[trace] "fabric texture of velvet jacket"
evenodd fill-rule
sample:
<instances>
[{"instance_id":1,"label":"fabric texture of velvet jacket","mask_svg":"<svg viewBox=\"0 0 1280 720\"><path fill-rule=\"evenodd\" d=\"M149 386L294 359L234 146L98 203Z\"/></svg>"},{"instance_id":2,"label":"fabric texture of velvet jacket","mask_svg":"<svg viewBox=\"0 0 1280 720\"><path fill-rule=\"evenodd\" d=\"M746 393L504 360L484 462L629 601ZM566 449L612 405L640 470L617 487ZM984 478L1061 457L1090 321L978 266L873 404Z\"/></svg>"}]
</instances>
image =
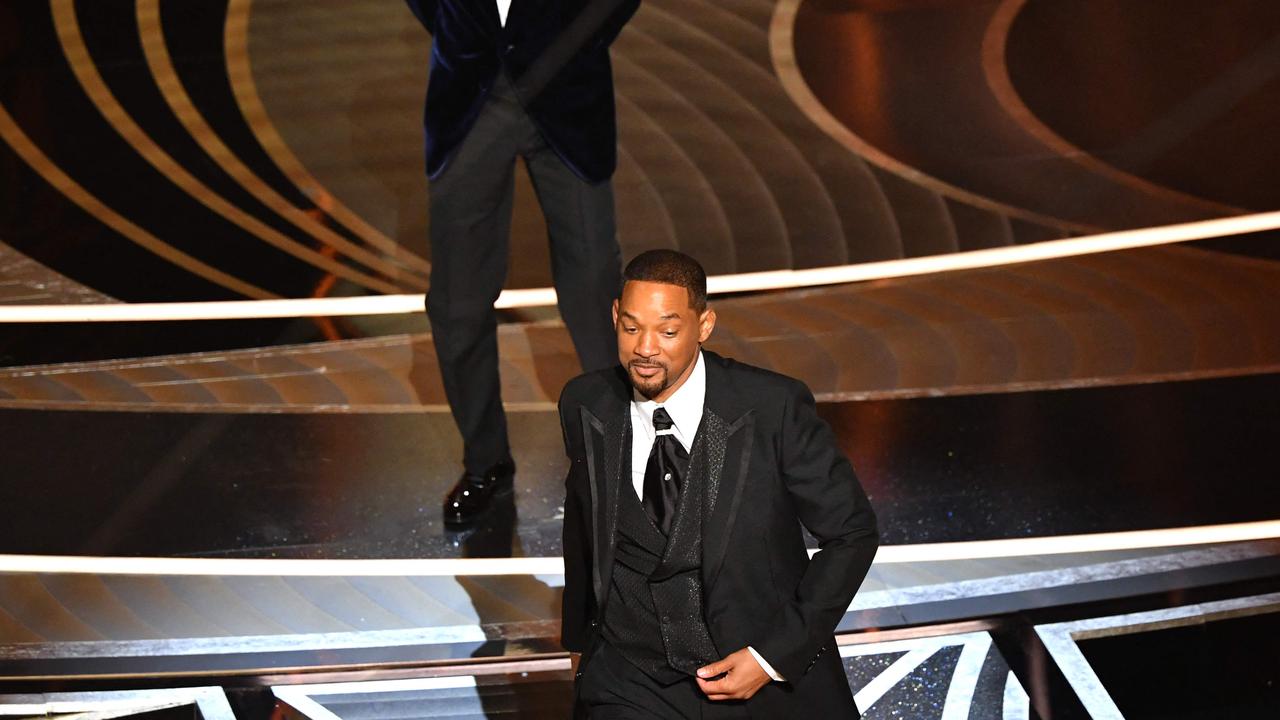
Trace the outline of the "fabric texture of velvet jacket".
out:
<instances>
[{"instance_id":1,"label":"fabric texture of velvet jacket","mask_svg":"<svg viewBox=\"0 0 1280 720\"><path fill-rule=\"evenodd\" d=\"M858 716L832 635L869 569L879 543L875 517L864 492L828 425L817 416L813 396L801 382L704 351L707 379L703 422L698 433L715 432L722 437L707 439L724 447L723 457L712 459L704 494L702 566L705 620L721 657L751 645L788 681L768 683L746 704L755 718L800 717L845 718ZM630 386L621 366L580 376L567 385L560 399L559 410L570 467L567 477L564 527L565 583L562 618L562 644L573 652L592 649L612 575L619 492L634 492L630 478ZM811 560L806 550L800 522L818 539L821 550Z\"/></svg>"},{"instance_id":2,"label":"fabric texture of velvet jacket","mask_svg":"<svg viewBox=\"0 0 1280 720\"><path fill-rule=\"evenodd\" d=\"M425 112L426 158L427 174L434 178L442 171L477 117L499 72L504 69L515 84L585 6L598 0L513 0L504 26L501 22L495 0L407 0L410 8L433 37ZM618 7L536 97L520 100L550 146L580 178L593 183L608 179L616 167L616 125L609 46L637 8L640 0L622 0Z\"/></svg>"}]
</instances>

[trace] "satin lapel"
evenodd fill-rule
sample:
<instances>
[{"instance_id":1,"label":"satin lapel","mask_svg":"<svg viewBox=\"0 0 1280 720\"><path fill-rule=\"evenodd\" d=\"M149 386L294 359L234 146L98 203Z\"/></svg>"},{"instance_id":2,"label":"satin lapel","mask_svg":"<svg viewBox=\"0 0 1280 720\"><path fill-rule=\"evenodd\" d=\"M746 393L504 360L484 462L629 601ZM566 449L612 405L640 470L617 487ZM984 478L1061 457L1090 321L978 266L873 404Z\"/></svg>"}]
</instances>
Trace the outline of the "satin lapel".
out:
<instances>
[{"instance_id":1,"label":"satin lapel","mask_svg":"<svg viewBox=\"0 0 1280 720\"><path fill-rule=\"evenodd\" d=\"M623 456L630 451L630 423L625 405L620 409L612 408L602 420L585 407L581 408L582 424L590 485L592 509L592 551L594 564L593 587L598 607L602 607L610 582L616 533L619 491Z\"/></svg>"},{"instance_id":2,"label":"satin lapel","mask_svg":"<svg viewBox=\"0 0 1280 720\"><path fill-rule=\"evenodd\" d=\"M754 435L754 410L741 406L730 384L724 360L714 353L704 351L707 373L706 413L704 419L707 432L708 471L703 522L703 575L708 588L713 583L723 561L737 516L748 473Z\"/></svg>"},{"instance_id":3,"label":"satin lapel","mask_svg":"<svg viewBox=\"0 0 1280 720\"><path fill-rule=\"evenodd\" d=\"M456 8L456 11L469 15L472 19L488 32L498 33L502 28L496 0L464 0L460 2L446 3L451 7Z\"/></svg>"}]
</instances>

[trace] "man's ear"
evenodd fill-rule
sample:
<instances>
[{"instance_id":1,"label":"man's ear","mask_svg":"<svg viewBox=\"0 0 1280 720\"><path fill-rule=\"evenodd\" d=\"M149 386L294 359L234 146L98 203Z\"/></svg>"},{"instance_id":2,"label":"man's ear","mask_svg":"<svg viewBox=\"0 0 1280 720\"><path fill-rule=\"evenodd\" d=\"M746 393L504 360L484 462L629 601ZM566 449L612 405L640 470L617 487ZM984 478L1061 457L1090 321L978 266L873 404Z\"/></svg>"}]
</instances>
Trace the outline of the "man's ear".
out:
<instances>
[{"instance_id":1,"label":"man's ear","mask_svg":"<svg viewBox=\"0 0 1280 720\"><path fill-rule=\"evenodd\" d=\"M716 323L716 315L713 309L709 308L703 312L699 320L699 343L704 343L711 335Z\"/></svg>"},{"instance_id":2,"label":"man's ear","mask_svg":"<svg viewBox=\"0 0 1280 720\"><path fill-rule=\"evenodd\" d=\"M615 328L618 322L619 312L619 300L615 299L612 304L611 308L612 318L612 322Z\"/></svg>"}]
</instances>

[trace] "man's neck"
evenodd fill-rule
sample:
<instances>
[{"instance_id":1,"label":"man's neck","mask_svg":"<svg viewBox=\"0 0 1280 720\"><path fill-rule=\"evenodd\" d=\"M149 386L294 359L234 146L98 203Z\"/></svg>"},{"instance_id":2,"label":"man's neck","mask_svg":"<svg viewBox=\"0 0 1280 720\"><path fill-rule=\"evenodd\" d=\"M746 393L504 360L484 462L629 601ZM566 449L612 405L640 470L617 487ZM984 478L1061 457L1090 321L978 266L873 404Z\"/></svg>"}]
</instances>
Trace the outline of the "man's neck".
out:
<instances>
[{"instance_id":1,"label":"man's neck","mask_svg":"<svg viewBox=\"0 0 1280 720\"><path fill-rule=\"evenodd\" d=\"M656 396L652 398L645 398L661 404L667 402L686 385L689 379L694 373L698 365L702 361L701 354L701 348L700 345L693 362L691 362L674 385L669 386Z\"/></svg>"}]
</instances>

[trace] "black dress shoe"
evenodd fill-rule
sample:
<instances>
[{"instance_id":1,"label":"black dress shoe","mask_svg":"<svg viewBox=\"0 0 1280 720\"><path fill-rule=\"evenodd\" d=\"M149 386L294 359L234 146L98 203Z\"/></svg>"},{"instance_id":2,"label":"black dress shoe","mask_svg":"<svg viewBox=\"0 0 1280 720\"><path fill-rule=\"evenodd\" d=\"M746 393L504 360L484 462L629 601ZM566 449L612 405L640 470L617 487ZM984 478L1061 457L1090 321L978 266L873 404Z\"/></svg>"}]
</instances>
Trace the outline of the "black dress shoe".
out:
<instances>
[{"instance_id":1,"label":"black dress shoe","mask_svg":"<svg viewBox=\"0 0 1280 720\"><path fill-rule=\"evenodd\" d=\"M493 503L494 498L511 494L513 487L514 465L510 463L500 463L491 467L482 476L465 472L445 497L443 505L443 515L446 526L455 527L469 525L485 514Z\"/></svg>"}]
</instances>

